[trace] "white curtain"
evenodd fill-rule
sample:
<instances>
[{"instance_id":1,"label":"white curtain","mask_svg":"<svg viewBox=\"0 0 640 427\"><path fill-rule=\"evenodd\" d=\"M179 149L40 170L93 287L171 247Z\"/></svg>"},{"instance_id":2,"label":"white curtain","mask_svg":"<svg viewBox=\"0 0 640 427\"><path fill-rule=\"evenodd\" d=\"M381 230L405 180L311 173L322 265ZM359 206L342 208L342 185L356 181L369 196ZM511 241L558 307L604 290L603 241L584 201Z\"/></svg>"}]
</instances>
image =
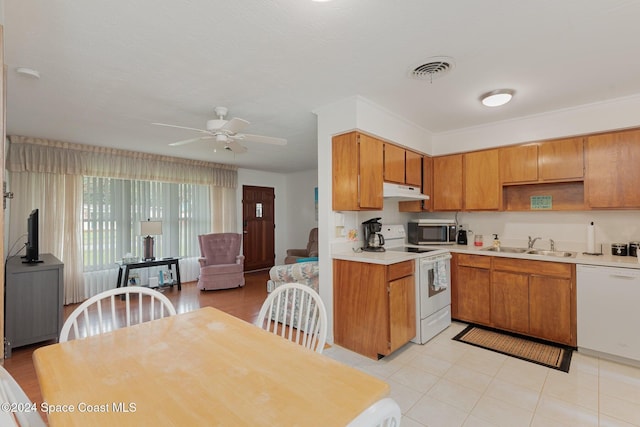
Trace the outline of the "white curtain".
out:
<instances>
[{"instance_id":1,"label":"white curtain","mask_svg":"<svg viewBox=\"0 0 640 427\"><path fill-rule=\"evenodd\" d=\"M167 187L164 192L183 191L177 199L185 201L208 198L208 216L211 223L204 226L182 221L183 228L171 228L156 241L157 256L175 256L177 250L189 255L180 260L181 277L184 282L195 280L199 271L197 261L199 250L193 233L208 232L232 232L236 230L236 203L237 167L208 162L187 160L136 152L11 135L7 155L10 190L17 194L9 209L9 245L20 240L20 235L24 233L28 213L35 207L40 208L40 252L51 252L65 263L65 304L77 302L116 285L117 267L104 261L100 269L90 268L91 263L83 259L83 252L87 255L87 243L100 252L108 247L113 257L121 258L129 246L134 252L137 245L132 229L144 217L162 218L165 214L179 221L179 216L190 209L203 209L203 203L190 203L186 208L174 202L163 203L161 209L146 200L150 188L166 183L189 184L182 186ZM84 241L87 212L83 212L83 187L86 177L120 178L134 183L130 189L121 191L120 197L128 190L139 203L139 213L114 219L122 231L111 241L100 240ZM198 185L210 188L203 193Z\"/></svg>"}]
</instances>

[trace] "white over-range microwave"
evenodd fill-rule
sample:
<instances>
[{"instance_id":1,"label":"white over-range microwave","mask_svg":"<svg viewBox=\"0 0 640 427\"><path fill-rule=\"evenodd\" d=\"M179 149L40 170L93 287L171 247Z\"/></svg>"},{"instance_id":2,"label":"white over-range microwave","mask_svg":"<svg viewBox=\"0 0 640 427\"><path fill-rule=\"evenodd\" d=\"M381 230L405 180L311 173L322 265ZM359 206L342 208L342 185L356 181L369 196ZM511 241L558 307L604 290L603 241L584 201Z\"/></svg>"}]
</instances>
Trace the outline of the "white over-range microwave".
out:
<instances>
[{"instance_id":1,"label":"white over-range microwave","mask_svg":"<svg viewBox=\"0 0 640 427\"><path fill-rule=\"evenodd\" d=\"M456 225L454 220L440 219L419 219L408 222L408 242L411 244L422 245L445 244L452 244L456 243L457 234Z\"/></svg>"}]
</instances>

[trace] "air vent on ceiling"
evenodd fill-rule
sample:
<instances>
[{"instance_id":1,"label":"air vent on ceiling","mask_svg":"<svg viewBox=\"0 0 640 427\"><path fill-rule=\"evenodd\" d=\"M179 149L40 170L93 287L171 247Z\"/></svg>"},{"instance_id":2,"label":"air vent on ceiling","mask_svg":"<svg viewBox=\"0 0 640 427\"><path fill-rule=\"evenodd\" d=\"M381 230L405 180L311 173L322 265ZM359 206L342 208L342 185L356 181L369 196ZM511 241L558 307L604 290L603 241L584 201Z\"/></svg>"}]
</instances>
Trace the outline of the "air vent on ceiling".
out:
<instances>
[{"instance_id":1,"label":"air vent on ceiling","mask_svg":"<svg viewBox=\"0 0 640 427\"><path fill-rule=\"evenodd\" d=\"M427 62L422 63L409 69L409 76L414 79L432 81L443 76L448 73L454 68L455 64L452 58L442 56L444 57L434 57L428 58Z\"/></svg>"}]
</instances>

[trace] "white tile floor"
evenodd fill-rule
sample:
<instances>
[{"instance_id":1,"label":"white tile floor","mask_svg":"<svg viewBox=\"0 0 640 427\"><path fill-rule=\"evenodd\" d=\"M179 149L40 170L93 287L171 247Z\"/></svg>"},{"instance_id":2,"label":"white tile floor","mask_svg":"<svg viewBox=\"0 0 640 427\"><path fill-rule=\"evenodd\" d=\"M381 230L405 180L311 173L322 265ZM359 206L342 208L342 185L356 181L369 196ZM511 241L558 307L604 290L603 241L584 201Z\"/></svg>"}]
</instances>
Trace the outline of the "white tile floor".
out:
<instances>
[{"instance_id":1,"label":"white tile floor","mask_svg":"<svg viewBox=\"0 0 640 427\"><path fill-rule=\"evenodd\" d=\"M545 426L640 426L640 369L574 352L569 374L451 340L467 325L454 322L451 326L425 345L408 344L388 357L375 361L335 345L324 351L326 355L387 381L391 386L391 395L399 404L403 412L402 427L436 427Z\"/></svg>"}]
</instances>

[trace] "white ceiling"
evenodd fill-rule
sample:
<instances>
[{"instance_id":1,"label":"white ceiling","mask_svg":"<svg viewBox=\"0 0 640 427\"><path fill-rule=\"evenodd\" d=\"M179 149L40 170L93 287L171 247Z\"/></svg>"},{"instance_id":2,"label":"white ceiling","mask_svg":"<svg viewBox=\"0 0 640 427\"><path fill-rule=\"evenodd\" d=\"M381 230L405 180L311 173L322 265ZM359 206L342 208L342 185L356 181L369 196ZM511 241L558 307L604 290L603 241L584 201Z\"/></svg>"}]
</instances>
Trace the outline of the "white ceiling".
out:
<instances>
[{"instance_id":1,"label":"white ceiling","mask_svg":"<svg viewBox=\"0 0 640 427\"><path fill-rule=\"evenodd\" d=\"M7 92L7 133L134 150L232 164L253 169L286 172L317 168L317 142L315 108L358 94L430 131L438 133L640 93L640 0L457 0L337 0L321 4L306 0L174 0L83 1L73 0L5 0L5 61L8 67ZM235 156L228 152L214 152L207 141L171 148L168 143L199 136L189 131L153 126L152 121L202 128L218 104L229 108L229 118L236 116L252 122L245 132L288 138L288 147L248 143L249 153ZM441 55L453 57L456 67L448 74L430 83L407 78L409 68ZM477 102L481 93L500 88L516 89L515 99L505 107L490 109ZM40 71L40 80L16 74L15 67L29 67Z\"/></svg>"}]
</instances>

